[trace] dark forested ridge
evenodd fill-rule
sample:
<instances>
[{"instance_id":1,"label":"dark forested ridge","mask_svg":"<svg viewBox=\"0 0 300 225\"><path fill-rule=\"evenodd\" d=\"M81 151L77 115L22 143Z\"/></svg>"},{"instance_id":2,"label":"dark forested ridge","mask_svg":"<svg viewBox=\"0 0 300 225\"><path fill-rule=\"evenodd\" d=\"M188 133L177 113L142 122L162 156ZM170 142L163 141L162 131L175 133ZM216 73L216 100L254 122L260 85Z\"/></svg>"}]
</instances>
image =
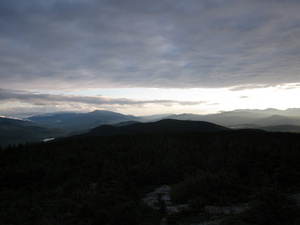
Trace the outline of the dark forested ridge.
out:
<instances>
[{"instance_id":1,"label":"dark forested ridge","mask_svg":"<svg viewBox=\"0 0 300 225\"><path fill-rule=\"evenodd\" d=\"M161 185L166 184L172 186L171 199L177 204L188 204L189 208L180 213L167 217L169 224L186 224L199 223L210 218L204 211L206 205L227 205L247 202L253 207L250 211L237 215L226 216L219 224L299 224L299 210L289 196L300 193L300 135L291 133L274 133L243 130L245 131L223 131L211 133L200 132L186 133L150 134L107 137L86 137L62 140L58 142L23 145L2 149L0 154L0 199L0 224L35 224L85 224L89 225L106 224L159 224L162 217L166 217L165 210L155 211L147 207L142 200L146 193Z\"/></svg>"},{"instance_id":2,"label":"dark forested ridge","mask_svg":"<svg viewBox=\"0 0 300 225\"><path fill-rule=\"evenodd\" d=\"M229 130L231 129L221 126L212 123L200 121L177 120L169 119L165 119L156 122L140 123L136 122L128 125L120 126L108 125L104 125L94 128L90 132L76 136L76 137L99 136L132 135L139 134L172 133L195 132L213 132Z\"/></svg>"},{"instance_id":3,"label":"dark forested ridge","mask_svg":"<svg viewBox=\"0 0 300 225\"><path fill-rule=\"evenodd\" d=\"M30 121L21 120L17 119L3 118L0 117L0 146L4 147L10 144L15 144L31 142L39 142L48 137L58 137L66 135L71 131L66 130L47 127L43 127Z\"/></svg>"}]
</instances>

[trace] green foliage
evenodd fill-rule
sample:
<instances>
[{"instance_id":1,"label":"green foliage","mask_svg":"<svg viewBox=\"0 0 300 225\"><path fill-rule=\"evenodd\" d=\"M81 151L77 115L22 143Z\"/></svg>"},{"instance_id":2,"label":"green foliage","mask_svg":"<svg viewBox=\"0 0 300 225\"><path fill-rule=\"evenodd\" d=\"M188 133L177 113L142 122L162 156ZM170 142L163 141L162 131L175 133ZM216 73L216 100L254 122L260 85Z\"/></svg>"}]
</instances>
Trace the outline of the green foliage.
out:
<instances>
[{"instance_id":1,"label":"green foliage","mask_svg":"<svg viewBox=\"0 0 300 225\"><path fill-rule=\"evenodd\" d=\"M254 199L251 204L251 209L248 217L252 223L265 225L264 224L294 224L294 220L296 216L295 203L284 194L275 189L265 188L260 190L254 197Z\"/></svg>"},{"instance_id":2,"label":"green foliage","mask_svg":"<svg viewBox=\"0 0 300 225\"><path fill-rule=\"evenodd\" d=\"M209 171L203 172L199 172L193 175L190 175L181 182L174 186L172 194L172 199L182 203L191 201L195 203L195 199L198 199L204 203L217 204L225 204L229 202L234 202L237 197L240 201L240 196L243 192L241 186L240 188L238 184L239 178L222 170L216 173L213 173Z\"/></svg>"},{"instance_id":3,"label":"green foliage","mask_svg":"<svg viewBox=\"0 0 300 225\"><path fill-rule=\"evenodd\" d=\"M270 225L268 224L281 225L281 224L290 225L299 224L300 220L299 213L300 211L296 204L295 200L281 192L275 189L271 188L263 188L256 191L258 192L254 195L250 205L250 210L240 215L232 216L224 220L222 224L226 225L233 224L237 224L254 225L252 224L261 225Z\"/></svg>"},{"instance_id":4,"label":"green foliage","mask_svg":"<svg viewBox=\"0 0 300 225\"><path fill-rule=\"evenodd\" d=\"M190 211L186 214L181 214L174 217L183 224L190 218L202 212L204 206L213 204L224 205L241 202L252 202L253 210L250 214L235 218L236 224L266 224L272 218L282 222L291 223L298 218L298 214L293 213L294 205L289 203L286 196L300 192L300 141L299 134L252 132L222 132L220 133L197 133L154 135L144 135L121 137L67 139L51 143L11 146L0 151L0 224L29 224L40 225L61 224L87 225L108 224L158 224L164 213L154 211L146 207L141 200L146 193L163 184L170 184L173 188L172 195L173 201L190 204ZM250 217L256 218L251 222ZM265 206L276 205L270 208Z\"/></svg>"}]
</instances>

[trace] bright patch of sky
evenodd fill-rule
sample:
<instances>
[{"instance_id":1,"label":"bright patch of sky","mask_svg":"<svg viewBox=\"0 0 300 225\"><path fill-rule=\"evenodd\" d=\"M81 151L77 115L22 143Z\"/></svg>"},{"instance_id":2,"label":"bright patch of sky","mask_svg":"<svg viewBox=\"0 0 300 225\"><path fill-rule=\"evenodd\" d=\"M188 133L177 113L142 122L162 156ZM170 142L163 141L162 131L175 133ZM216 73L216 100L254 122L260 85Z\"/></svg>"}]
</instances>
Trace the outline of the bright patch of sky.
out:
<instances>
[{"instance_id":1,"label":"bright patch of sky","mask_svg":"<svg viewBox=\"0 0 300 225\"><path fill-rule=\"evenodd\" d=\"M182 105L174 104L169 106L152 103L141 106L132 105L120 108L121 107L110 107L113 109L127 113L139 115L166 113L196 113L200 114L215 113L221 111L227 111L237 109L260 109L273 108L284 109L296 107L300 107L300 102L295 101L298 95L300 97L300 89L297 84L287 84L268 87L256 88L237 90L226 88L203 88L181 89L146 88L105 89L71 92L66 92L67 95L88 96L103 96L111 98L125 98L139 100L170 100L203 102L202 104L190 105Z\"/></svg>"}]
</instances>

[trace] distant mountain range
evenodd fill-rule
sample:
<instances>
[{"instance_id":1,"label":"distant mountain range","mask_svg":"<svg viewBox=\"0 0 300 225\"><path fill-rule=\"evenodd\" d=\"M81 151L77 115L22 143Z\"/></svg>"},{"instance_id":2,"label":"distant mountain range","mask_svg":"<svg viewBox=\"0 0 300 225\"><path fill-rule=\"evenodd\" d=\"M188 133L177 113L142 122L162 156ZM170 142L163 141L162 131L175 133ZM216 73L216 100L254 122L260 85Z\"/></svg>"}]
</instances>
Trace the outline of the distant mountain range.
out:
<instances>
[{"instance_id":1,"label":"distant mountain range","mask_svg":"<svg viewBox=\"0 0 300 225\"><path fill-rule=\"evenodd\" d=\"M205 115L193 114L162 114L149 116L139 117L103 110L98 110L87 113L83 113L63 112L34 116L20 120L5 118L0 118L0 146L6 146L10 143L15 144L44 140L46 138L52 138L83 133L103 134L129 134L159 132L169 132L170 130L176 132L187 131L193 127L195 131L204 125L203 121L232 129L259 129L267 131L296 132L300 132L300 109L294 107L293 109L281 110L276 109L254 110L243 109L212 114ZM184 124L169 122L174 120L179 120L202 121L201 125L198 123L184 122ZM157 124L152 122L160 121L161 120L165 121ZM112 126L101 126L103 125L114 125Z\"/></svg>"},{"instance_id":2,"label":"distant mountain range","mask_svg":"<svg viewBox=\"0 0 300 225\"><path fill-rule=\"evenodd\" d=\"M300 109L289 109L285 110L269 109L264 110L237 110L225 112L214 114L203 115L193 114L188 114L172 115L166 118L185 120L204 121L215 123L220 125L229 127L234 128L251 128L256 127L254 128L269 126L289 125L300 126Z\"/></svg>"},{"instance_id":3,"label":"distant mountain range","mask_svg":"<svg viewBox=\"0 0 300 225\"><path fill-rule=\"evenodd\" d=\"M27 118L29 120L41 125L44 125L52 127L72 130L79 131L92 129L93 128L105 124L112 124L134 120L140 120L140 118L130 115L126 115L109 111L103 110L97 110L92 112L86 113L66 113L50 114L35 116Z\"/></svg>"},{"instance_id":4,"label":"distant mountain range","mask_svg":"<svg viewBox=\"0 0 300 225\"><path fill-rule=\"evenodd\" d=\"M244 109L205 115L193 114L164 114L138 117L131 115L126 115L119 113L103 110L98 110L87 113L58 113L41 115L25 118L40 125L75 130L87 130L105 124L115 124L129 121L146 122L151 122L163 119L190 120L195 121L205 121L218 124L223 126L234 127L248 124L250 128L254 126L256 127L286 125L296 125L300 126L300 109L296 108L284 110L271 109L259 110L252 110Z\"/></svg>"}]
</instances>

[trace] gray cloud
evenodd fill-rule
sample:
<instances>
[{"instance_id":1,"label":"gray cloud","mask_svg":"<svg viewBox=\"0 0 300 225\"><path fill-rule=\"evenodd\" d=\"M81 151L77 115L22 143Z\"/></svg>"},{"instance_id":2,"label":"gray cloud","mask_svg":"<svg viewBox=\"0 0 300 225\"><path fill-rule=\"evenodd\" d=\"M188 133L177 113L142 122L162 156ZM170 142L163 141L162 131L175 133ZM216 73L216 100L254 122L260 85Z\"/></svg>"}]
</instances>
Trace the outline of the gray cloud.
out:
<instances>
[{"instance_id":1,"label":"gray cloud","mask_svg":"<svg viewBox=\"0 0 300 225\"><path fill-rule=\"evenodd\" d=\"M243 85L231 87L228 89L231 91L239 91L253 89L266 88L270 86L271 85L263 84L265 85L259 84L249 84L247 85Z\"/></svg>"},{"instance_id":2,"label":"gray cloud","mask_svg":"<svg viewBox=\"0 0 300 225\"><path fill-rule=\"evenodd\" d=\"M199 1L195 0L156 0L152 1L140 0L119 1L97 0L30 0L26 1L11 0L2 2L0 6L0 76L2 88L27 89L67 90L89 88L134 87L161 87L168 88L213 87L269 85L299 82L300 34L300 1L260 0L247 1L233 0L224 1L220 0ZM42 96L50 99L54 96Z\"/></svg>"},{"instance_id":3,"label":"gray cloud","mask_svg":"<svg viewBox=\"0 0 300 225\"><path fill-rule=\"evenodd\" d=\"M287 90L292 89L296 89L300 88L300 83L293 83L295 84L291 84L280 86L280 89Z\"/></svg>"},{"instance_id":4,"label":"gray cloud","mask_svg":"<svg viewBox=\"0 0 300 225\"><path fill-rule=\"evenodd\" d=\"M86 104L98 106L105 106L112 105L116 106L133 105L158 104L167 106L171 106L175 104L184 105L197 105L207 103L204 101L188 101L166 100L143 100L123 98L111 98L100 96L85 96L67 95L63 95L43 94L31 92L19 91L14 91L10 90L0 89L0 101L5 102L20 102L32 104L38 106L46 106L48 107L63 104Z\"/></svg>"}]
</instances>

